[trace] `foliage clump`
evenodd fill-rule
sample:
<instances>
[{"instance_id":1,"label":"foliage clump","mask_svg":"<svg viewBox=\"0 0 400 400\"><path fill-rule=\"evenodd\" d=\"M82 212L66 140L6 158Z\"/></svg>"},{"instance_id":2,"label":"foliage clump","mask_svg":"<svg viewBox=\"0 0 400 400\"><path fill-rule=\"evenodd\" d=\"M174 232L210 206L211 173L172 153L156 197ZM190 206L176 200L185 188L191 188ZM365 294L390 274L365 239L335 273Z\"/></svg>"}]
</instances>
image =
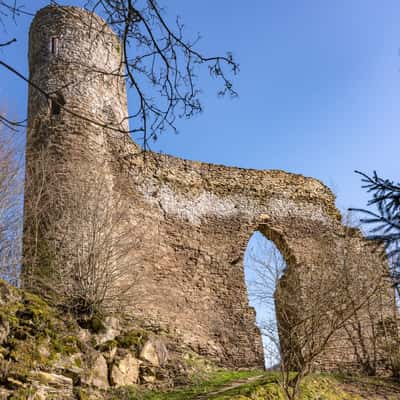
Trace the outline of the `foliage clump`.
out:
<instances>
[{"instance_id":1,"label":"foliage clump","mask_svg":"<svg viewBox=\"0 0 400 400\"><path fill-rule=\"evenodd\" d=\"M2 328L6 334L0 348L0 384L9 385L11 378L25 383L31 371L35 369L48 370L61 357L79 352L81 344L77 336L73 334L77 328L76 323L64 315L63 318L41 298L33 294L9 287L4 282L0 282L2 288L7 287L10 292L10 301L6 301L0 305L0 316Z\"/></svg>"},{"instance_id":2,"label":"foliage clump","mask_svg":"<svg viewBox=\"0 0 400 400\"><path fill-rule=\"evenodd\" d=\"M148 332L138 329L140 330L131 330L120 335L115 338L116 343L118 347L126 349L130 349L133 353L138 354L139 350L143 347L148 338Z\"/></svg>"}]
</instances>

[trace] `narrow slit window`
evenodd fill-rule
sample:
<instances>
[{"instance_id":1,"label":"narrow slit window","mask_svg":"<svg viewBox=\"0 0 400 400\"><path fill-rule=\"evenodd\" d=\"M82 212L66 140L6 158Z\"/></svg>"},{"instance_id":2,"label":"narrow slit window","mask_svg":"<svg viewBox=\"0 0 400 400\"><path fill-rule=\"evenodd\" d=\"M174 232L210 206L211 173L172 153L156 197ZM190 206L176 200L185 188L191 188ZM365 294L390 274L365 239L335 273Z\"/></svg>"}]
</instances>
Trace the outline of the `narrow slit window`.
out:
<instances>
[{"instance_id":1,"label":"narrow slit window","mask_svg":"<svg viewBox=\"0 0 400 400\"><path fill-rule=\"evenodd\" d=\"M56 37L52 37L51 39L50 48L51 52L53 55L57 55L58 53L59 43L59 39Z\"/></svg>"},{"instance_id":2,"label":"narrow slit window","mask_svg":"<svg viewBox=\"0 0 400 400\"><path fill-rule=\"evenodd\" d=\"M60 93L56 93L55 97L51 99L51 115L56 116L54 115L59 115L61 112L62 107L66 104L65 100L62 94Z\"/></svg>"}]
</instances>

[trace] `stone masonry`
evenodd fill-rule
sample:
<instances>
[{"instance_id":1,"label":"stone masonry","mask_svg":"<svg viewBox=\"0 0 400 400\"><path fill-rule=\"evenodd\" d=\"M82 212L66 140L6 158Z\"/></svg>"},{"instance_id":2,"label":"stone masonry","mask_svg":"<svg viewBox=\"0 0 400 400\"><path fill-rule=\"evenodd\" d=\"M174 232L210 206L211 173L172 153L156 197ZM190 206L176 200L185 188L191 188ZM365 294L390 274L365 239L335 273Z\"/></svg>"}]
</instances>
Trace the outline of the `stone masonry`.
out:
<instances>
[{"instance_id":1,"label":"stone masonry","mask_svg":"<svg viewBox=\"0 0 400 400\"><path fill-rule=\"evenodd\" d=\"M302 274L313 269L338 269L342 261L340 250L345 240L345 231L331 191L318 180L275 170L262 171L227 167L191 161L149 152L145 155L126 133L128 113L119 41L101 19L79 8L50 6L39 11L32 24L30 34L30 79L46 92L55 94L50 100L31 86L29 96L29 122L27 142L27 200L34 196L34 189L29 189L34 178L38 154L44 149L52 155L49 169L54 177L62 170L62 179L56 179L52 190L55 197L62 197L64 188L74 182L77 174L90 180L95 173L104 176L108 193L121 200L127 211L126 223L132 226L132 237L137 245L128 257L136 280L130 291L130 311L139 318L155 322L169 329L195 350L226 366L243 367L261 367L264 363L260 334L255 324L255 313L248 303L243 268L243 256L250 236L258 230L275 243L284 256L288 266L287 275L301 280ZM356 258L365 265L365 274L359 278L368 284L380 276L385 267L377 254L366 245L361 235L355 231L350 242ZM322 368L331 368L332 364L357 362L355 354L342 344L321 361ZM24 286L41 291L33 277L41 272L27 262L23 271ZM24 250L28 254L32 246L32 217L30 208L26 206ZM59 223L63 210L54 210L54 217L41 228ZM301 304L307 304L307 292L285 294L297 298ZM41 231L37 235L44 240L54 240ZM386 294L389 298L390 287L386 286Z\"/></svg>"}]
</instances>

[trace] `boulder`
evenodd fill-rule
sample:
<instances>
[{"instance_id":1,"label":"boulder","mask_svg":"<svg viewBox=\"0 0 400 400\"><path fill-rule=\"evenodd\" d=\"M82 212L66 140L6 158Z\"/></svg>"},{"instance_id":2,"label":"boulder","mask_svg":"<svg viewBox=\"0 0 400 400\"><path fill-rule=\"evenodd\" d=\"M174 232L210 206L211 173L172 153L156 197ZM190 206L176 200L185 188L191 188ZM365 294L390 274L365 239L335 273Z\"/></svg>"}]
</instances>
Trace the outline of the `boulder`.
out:
<instances>
[{"instance_id":1,"label":"boulder","mask_svg":"<svg viewBox=\"0 0 400 400\"><path fill-rule=\"evenodd\" d=\"M90 361L88 364L88 369L82 378L82 383L88 386L96 387L102 389L106 389L109 387L108 378L108 368L107 363L104 357L100 354L95 354L97 355L92 356Z\"/></svg>"},{"instance_id":2,"label":"boulder","mask_svg":"<svg viewBox=\"0 0 400 400\"><path fill-rule=\"evenodd\" d=\"M154 366L159 367L165 364L168 359L168 351L165 345L161 339L157 338L150 338L145 344L142 349L140 353L140 359L144 360Z\"/></svg>"},{"instance_id":3,"label":"boulder","mask_svg":"<svg viewBox=\"0 0 400 400\"><path fill-rule=\"evenodd\" d=\"M112 385L117 387L135 384L138 382L139 377L140 361L134 357L131 353L127 352L122 356L120 356L114 360L111 372L111 381Z\"/></svg>"},{"instance_id":4,"label":"boulder","mask_svg":"<svg viewBox=\"0 0 400 400\"><path fill-rule=\"evenodd\" d=\"M64 376L40 371L36 371L31 373L29 380L35 390L35 399L42 400L46 400L52 398L58 398L68 400L74 398L73 391L73 384L72 379Z\"/></svg>"},{"instance_id":5,"label":"boulder","mask_svg":"<svg viewBox=\"0 0 400 400\"><path fill-rule=\"evenodd\" d=\"M41 371L31 373L30 378L31 381L35 381L43 385L57 389L64 390L71 390L72 392L73 383L71 378L61 375L54 374Z\"/></svg>"}]
</instances>

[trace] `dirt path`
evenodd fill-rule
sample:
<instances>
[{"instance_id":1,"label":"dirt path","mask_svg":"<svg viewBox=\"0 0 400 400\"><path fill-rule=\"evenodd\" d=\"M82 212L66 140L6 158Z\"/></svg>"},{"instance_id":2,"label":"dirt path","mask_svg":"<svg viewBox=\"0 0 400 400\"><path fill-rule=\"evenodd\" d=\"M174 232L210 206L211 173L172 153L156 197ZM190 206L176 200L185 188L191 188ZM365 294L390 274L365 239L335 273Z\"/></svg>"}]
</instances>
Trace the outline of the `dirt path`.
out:
<instances>
[{"instance_id":1,"label":"dirt path","mask_svg":"<svg viewBox=\"0 0 400 400\"><path fill-rule=\"evenodd\" d=\"M257 375L259 376L250 377L245 379L241 379L230 382L230 383L223 386L219 389L215 391L203 394L197 396L192 398L192 400L205 400L210 398L210 397L222 394L231 390L247 384L258 380L262 378L264 376L262 375Z\"/></svg>"}]
</instances>

